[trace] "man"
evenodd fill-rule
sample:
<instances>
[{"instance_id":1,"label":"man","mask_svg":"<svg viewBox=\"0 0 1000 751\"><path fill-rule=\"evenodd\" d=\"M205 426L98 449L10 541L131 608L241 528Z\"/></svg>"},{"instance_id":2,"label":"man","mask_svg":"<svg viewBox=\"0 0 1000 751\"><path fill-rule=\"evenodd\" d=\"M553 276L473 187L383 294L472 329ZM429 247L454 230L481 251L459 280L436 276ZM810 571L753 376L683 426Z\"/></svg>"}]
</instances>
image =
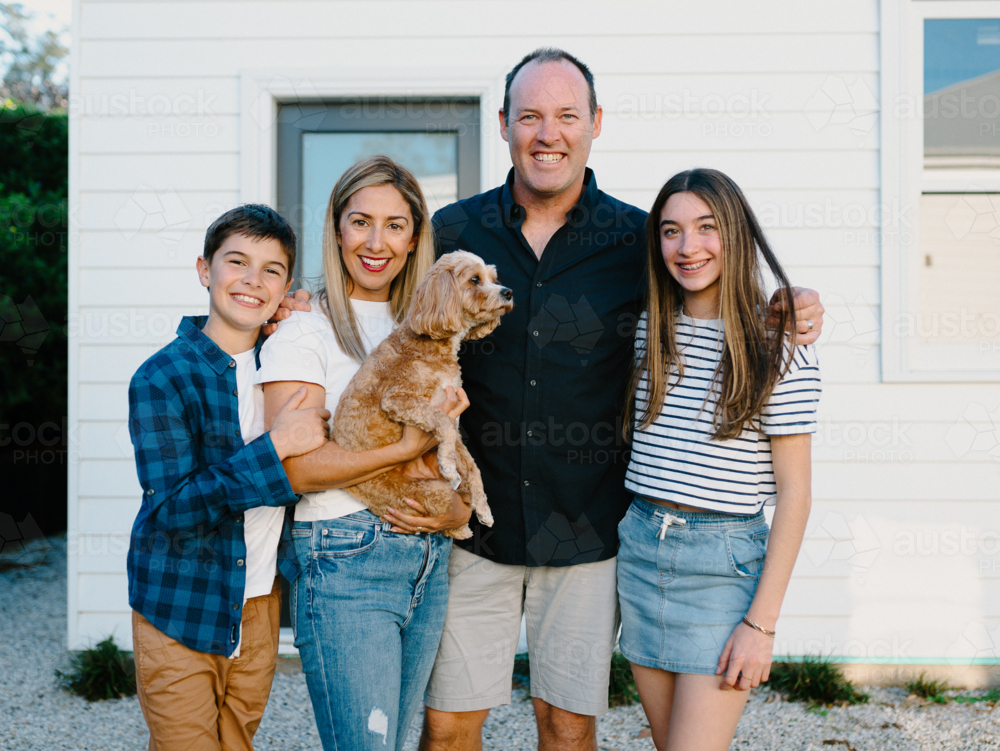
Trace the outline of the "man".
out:
<instances>
[{"instance_id":1,"label":"man","mask_svg":"<svg viewBox=\"0 0 1000 751\"><path fill-rule=\"evenodd\" d=\"M593 139L601 135L602 115L588 67L564 51L542 48L528 55L508 74L500 126L514 165L504 186L441 209L433 219L441 253L468 248L496 266L502 283L514 290L515 308L487 340L467 344L461 358L464 385L472 405L461 418L467 444L481 470L495 521L492 530L472 521L475 536L452 549L449 609L441 644L425 700L427 710L420 748L425 751L481 750L481 729L491 707L509 703L514 658L523 614L526 618L532 693L541 749L596 749L596 717L606 711L610 660L619 623L616 584L617 527L632 499L624 484L628 456L621 423L626 383L633 356L632 335L641 310L645 268L644 213L599 191L593 172L586 167ZM822 307L815 292L801 291L796 300L802 342L814 341L820 330Z\"/></svg>"}]
</instances>

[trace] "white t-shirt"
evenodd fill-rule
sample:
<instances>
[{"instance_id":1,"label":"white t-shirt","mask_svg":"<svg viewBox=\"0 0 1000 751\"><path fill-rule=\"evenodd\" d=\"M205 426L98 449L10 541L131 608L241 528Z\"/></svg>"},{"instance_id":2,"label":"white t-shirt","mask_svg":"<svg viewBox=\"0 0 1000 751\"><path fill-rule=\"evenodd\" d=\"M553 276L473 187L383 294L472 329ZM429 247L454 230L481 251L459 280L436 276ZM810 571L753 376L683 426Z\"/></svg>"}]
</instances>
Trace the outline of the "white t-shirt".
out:
<instances>
[{"instance_id":1,"label":"white t-shirt","mask_svg":"<svg viewBox=\"0 0 1000 751\"><path fill-rule=\"evenodd\" d=\"M280 323L278 330L265 341L260 355L261 367L258 373L258 382L297 381L317 384L325 388L325 407L334 416L341 395L360 366L340 349L328 318L323 312L295 312ZM365 509L364 505L344 490L333 489L303 494L295 509L295 521L318 521L336 518ZM390 334L394 326L388 303L351 300L366 352L370 352Z\"/></svg>"},{"instance_id":2,"label":"white t-shirt","mask_svg":"<svg viewBox=\"0 0 1000 751\"><path fill-rule=\"evenodd\" d=\"M271 593L277 570L277 552L282 530L285 508L261 506L244 512L244 533L247 552L245 564L246 568L245 600ZM253 349L235 355L240 429L246 443L250 443L264 433L264 411L262 387L256 384L256 363Z\"/></svg>"},{"instance_id":3,"label":"white t-shirt","mask_svg":"<svg viewBox=\"0 0 1000 751\"><path fill-rule=\"evenodd\" d=\"M776 488L771 455L771 436L783 436L816 432L816 411L821 389L817 357L813 345L797 345L789 370L775 387L759 418L764 435L747 428L737 438L721 441L714 439L714 412L720 384L713 376L722 355L723 331L722 320L695 319L680 314L677 324L677 350L684 364L682 379L678 380L676 368L669 373L667 397L658 417L646 430L635 430L625 488L638 495L723 513L752 514L775 502ZM646 313L642 314L636 336L636 352L640 356L646 344ZM646 405L647 382L643 377L636 395L636 419Z\"/></svg>"}]
</instances>

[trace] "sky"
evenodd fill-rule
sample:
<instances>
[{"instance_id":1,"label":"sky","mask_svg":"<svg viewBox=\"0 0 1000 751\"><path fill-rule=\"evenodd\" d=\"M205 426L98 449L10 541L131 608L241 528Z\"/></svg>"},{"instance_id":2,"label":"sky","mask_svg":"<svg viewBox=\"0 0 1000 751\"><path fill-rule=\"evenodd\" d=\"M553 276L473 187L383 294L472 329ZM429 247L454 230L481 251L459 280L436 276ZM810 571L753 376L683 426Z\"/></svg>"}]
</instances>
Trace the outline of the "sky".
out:
<instances>
[{"instance_id":1,"label":"sky","mask_svg":"<svg viewBox=\"0 0 1000 751\"><path fill-rule=\"evenodd\" d=\"M70 37L71 15L71 0L13 0L19 2L28 13L35 15L30 28L34 36L38 36L49 30L62 34L61 41L64 46L69 47L71 42ZM57 72L57 79L65 80L68 75L68 58Z\"/></svg>"},{"instance_id":2,"label":"sky","mask_svg":"<svg viewBox=\"0 0 1000 751\"><path fill-rule=\"evenodd\" d=\"M927 19L924 28L924 93L928 94L962 81L975 78L1000 68L1000 19L968 19L954 20Z\"/></svg>"}]
</instances>

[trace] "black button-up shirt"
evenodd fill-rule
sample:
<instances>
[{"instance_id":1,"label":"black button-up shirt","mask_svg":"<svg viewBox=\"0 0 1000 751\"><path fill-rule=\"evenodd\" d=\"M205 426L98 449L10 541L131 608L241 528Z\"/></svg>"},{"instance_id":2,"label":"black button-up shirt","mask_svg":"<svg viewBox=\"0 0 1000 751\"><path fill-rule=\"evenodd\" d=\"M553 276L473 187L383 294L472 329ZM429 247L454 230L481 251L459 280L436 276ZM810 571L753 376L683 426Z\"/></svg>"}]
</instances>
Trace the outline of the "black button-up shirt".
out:
<instances>
[{"instance_id":1,"label":"black button-up shirt","mask_svg":"<svg viewBox=\"0 0 1000 751\"><path fill-rule=\"evenodd\" d=\"M459 543L474 553L501 563L534 566L563 566L609 559L618 553L617 525L626 513L631 497L624 486L629 449L621 436L625 393L633 355L633 336L643 300L645 269L644 224L646 213L599 191L592 171L587 168L582 196L538 259L521 231L526 209L516 204L512 196L513 169L502 187L442 208L433 219L439 254L463 248L496 265L500 282L514 291L514 308L488 338L464 343L460 356L463 379L471 404L460 420L466 444L480 468L495 523L491 530L472 518L473 538Z\"/></svg>"}]
</instances>

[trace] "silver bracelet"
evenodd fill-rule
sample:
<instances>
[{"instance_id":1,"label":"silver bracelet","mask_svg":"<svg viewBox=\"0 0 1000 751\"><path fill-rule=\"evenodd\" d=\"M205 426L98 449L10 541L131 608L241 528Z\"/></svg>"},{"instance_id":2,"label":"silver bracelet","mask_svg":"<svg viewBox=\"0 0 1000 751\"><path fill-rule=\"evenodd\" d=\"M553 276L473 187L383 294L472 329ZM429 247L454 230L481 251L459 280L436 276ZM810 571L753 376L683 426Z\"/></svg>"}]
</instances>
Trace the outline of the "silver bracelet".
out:
<instances>
[{"instance_id":1,"label":"silver bracelet","mask_svg":"<svg viewBox=\"0 0 1000 751\"><path fill-rule=\"evenodd\" d=\"M749 619L749 617L745 615L742 620L743 623L760 632L772 638L776 637L775 636L775 631L768 630L760 626L760 625Z\"/></svg>"}]
</instances>

